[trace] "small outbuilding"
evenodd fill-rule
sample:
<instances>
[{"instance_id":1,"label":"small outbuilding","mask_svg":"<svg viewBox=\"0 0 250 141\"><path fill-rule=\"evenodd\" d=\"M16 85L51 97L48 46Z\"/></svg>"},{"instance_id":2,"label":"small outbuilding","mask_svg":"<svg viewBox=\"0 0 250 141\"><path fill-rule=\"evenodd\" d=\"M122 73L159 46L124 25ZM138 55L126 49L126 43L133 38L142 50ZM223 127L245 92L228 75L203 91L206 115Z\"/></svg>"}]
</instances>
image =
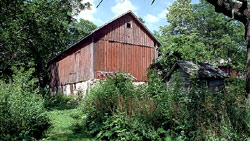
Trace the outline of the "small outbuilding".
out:
<instances>
[{"instance_id":1,"label":"small outbuilding","mask_svg":"<svg viewBox=\"0 0 250 141\"><path fill-rule=\"evenodd\" d=\"M168 82L167 81L168 84L178 81L176 82L180 82L183 87L189 91L189 90L191 86L191 82L192 80L196 80L198 79L201 84L206 84L207 87L212 90L217 89L224 86L224 80L227 76L226 73L225 73L221 70L208 63L198 63L196 64L192 62L188 61L186 61L178 60L173 66L167 74L166 78Z\"/></svg>"}]
</instances>

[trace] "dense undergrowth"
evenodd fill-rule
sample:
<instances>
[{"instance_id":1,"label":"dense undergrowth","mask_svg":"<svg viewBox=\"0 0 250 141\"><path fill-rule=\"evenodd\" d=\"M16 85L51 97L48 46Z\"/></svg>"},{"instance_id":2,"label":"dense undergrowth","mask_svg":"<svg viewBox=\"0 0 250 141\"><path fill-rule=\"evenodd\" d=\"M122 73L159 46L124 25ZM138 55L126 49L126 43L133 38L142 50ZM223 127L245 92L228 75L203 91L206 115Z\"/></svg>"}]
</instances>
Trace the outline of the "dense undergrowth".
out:
<instances>
[{"instance_id":1,"label":"dense undergrowth","mask_svg":"<svg viewBox=\"0 0 250 141\"><path fill-rule=\"evenodd\" d=\"M44 100L44 106L48 111L55 110L59 110L72 109L76 108L77 104L78 105L80 99L82 99L77 97L71 96L66 96L61 93L57 93L53 95L45 95L44 98L45 102Z\"/></svg>"},{"instance_id":2,"label":"dense undergrowth","mask_svg":"<svg viewBox=\"0 0 250 141\"><path fill-rule=\"evenodd\" d=\"M74 115L78 113L77 108L76 109L79 100L75 97L71 96L64 96L60 93L58 93L50 97L45 97L45 108L46 108L48 112L47 113L51 122L51 126L47 131L43 139L41 140L46 141L82 141L95 140L90 137L84 134L80 133L74 133L73 130L72 126L75 122L74 117L73 119Z\"/></svg>"},{"instance_id":3,"label":"dense undergrowth","mask_svg":"<svg viewBox=\"0 0 250 141\"><path fill-rule=\"evenodd\" d=\"M194 85L189 94L184 94L178 84L167 87L157 75L152 73L151 80L147 85L137 86L133 86L132 81L122 75L115 77L109 77L106 81L102 81L93 89L85 97L78 108L79 113L73 117L79 119L75 126L75 132L87 133L99 140L219 140L223 139L228 140L244 140L249 138L249 105L247 105L244 93L244 82L240 80L228 80L225 89L219 92L208 91L206 88L201 88Z\"/></svg>"},{"instance_id":4,"label":"dense undergrowth","mask_svg":"<svg viewBox=\"0 0 250 141\"><path fill-rule=\"evenodd\" d=\"M165 82L154 73L150 73L150 80L146 85L134 86L129 78L122 74L115 77L111 77L106 80L101 81L84 97L68 97L58 94L51 97L45 97L45 101L38 95L39 90L35 88L35 80L30 77L32 71L26 71L21 70L16 72L11 81L1 81L0 90L0 140L32 140L39 139L47 132L45 140L89 139L106 140L224 140L245 140L249 139L249 122L250 124L249 106L246 102L244 90L245 90L245 82L239 79L226 79L225 88L220 91L210 91L206 88L194 84L189 94L185 94L178 83L171 85L167 87Z\"/></svg>"},{"instance_id":5,"label":"dense undergrowth","mask_svg":"<svg viewBox=\"0 0 250 141\"><path fill-rule=\"evenodd\" d=\"M31 78L32 70L26 71L22 69L19 71L15 71L15 73L12 80L7 81L0 81L0 140L32 140L41 138L46 130L50 127L50 123L44 107L42 97L38 94L39 92L35 84L36 80Z\"/></svg>"}]
</instances>

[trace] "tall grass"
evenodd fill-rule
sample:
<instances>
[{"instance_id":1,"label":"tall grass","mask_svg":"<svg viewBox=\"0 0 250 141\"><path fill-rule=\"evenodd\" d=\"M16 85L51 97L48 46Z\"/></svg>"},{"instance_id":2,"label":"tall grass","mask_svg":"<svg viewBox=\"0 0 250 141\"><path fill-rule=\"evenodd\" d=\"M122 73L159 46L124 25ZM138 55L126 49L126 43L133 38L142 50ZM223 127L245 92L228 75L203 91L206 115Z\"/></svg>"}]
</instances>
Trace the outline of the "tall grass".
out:
<instances>
[{"instance_id":1,"label":"tall grass","mask_svg":"<svg viewBox=\"0 0 250 141\"><path fill-rule=\"evenodd\" d=\"M136 87L132 85L132 81L122 75L115 77L111 77L103 81L88 93L78 109L82 111L77 127L78 131L86 132L93 136L95 136L99 139L110 140L162 140L166 139L195 140L213 140L217 139L236 140L243 140L249 138L249 115L247 111L249 111L249 105L246 104L243 91L240 91L244 85L243 81L238 82L232 81L228 82L225 89L221 91L208 91L208 88L197 86L195 82L189 94L183 94L183 91L178 84L167 87L165 83L155 73L151 73L151 80L147 85Z\"/></svg>"}]
</instances>

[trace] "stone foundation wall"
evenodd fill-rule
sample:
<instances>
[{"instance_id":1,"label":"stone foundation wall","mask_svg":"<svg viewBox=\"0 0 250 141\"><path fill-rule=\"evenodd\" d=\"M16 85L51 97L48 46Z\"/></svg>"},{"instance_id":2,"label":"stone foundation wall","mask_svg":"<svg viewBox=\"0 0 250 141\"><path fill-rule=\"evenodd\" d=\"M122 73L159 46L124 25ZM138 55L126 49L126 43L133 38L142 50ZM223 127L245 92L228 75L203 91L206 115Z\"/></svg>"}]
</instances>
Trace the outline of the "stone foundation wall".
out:
<instances>
[{"instance_id":1,"label":"stone foundation wall","mask_svg":"<svg viewBox=\"0 0 250 141\"><path fill-rule=\"evenodd\" d=\"M84 95L99 82L100 79L90 79L90 80L82 82L80 82L72 84L68 84L61 86L60 85L57 89L53 89L56 91L52 91L52 94L59 93L63 93L63 95L67 95L68 96L73 94L71 93L72 91L74 95L80 94ZM140 85L145 84L145 82L133 82L133 85L137 86Z\"/></svg>"},{"instance_id":2,"label":"stone foundation wall","mask_svg":"<svg viewBox=\"0 0 250 141\"><path fill-rule=\"evenodd\" d=\"M137 86L145 84L147 82L133 82L133 85Z\"/></svg>"}]
</instances>

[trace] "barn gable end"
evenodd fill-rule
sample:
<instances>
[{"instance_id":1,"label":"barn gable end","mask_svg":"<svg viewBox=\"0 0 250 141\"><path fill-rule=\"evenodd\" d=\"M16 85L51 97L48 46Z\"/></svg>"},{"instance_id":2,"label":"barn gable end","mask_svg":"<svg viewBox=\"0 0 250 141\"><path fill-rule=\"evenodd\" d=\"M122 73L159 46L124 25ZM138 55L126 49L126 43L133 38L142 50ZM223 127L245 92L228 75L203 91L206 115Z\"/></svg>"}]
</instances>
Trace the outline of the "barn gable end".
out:
<instances>
[{"instance_id":1,"label":"barn gable end","mask_svg":"<svg viewBox=\"0 0 250 141\"><path fill-rule=\"evenodd\" d=\"M129 73L137 79L134 81L147 81L146 70L152 62L157 56L155 54L155 50L158 42L154 40L148 33L140 22L138 22L136 18L131 14L126 14L104 27L100 30L94 34L94 62L95 78L103 78L103 73L108 72L115 72L119 71Z\"/></svg>"},{"instance_id":2,"label":"barn gable end","mask_svg":"<svg viewBox=\"0 0 250 141\"><path fill-rule=\"evenodd\" d=\"M90 35L80 40L71 46L63 52L50 61L49 65L51 70L51 81L50 86L53 91L61 91L65 93L73 93L72 89L76 89L78 83L86 82L89 80L105 78L104 74L115 72L120 72L118 71L129 73L135 77L136 81L147 81L146 70L152 62L153 60L157 58L157 54L156 49L160 44L151 33L137 18L131 11L126 13L108 23L92 32ZM70 91L65 89L69 88Z\"/></svg>"}]
</instances>

